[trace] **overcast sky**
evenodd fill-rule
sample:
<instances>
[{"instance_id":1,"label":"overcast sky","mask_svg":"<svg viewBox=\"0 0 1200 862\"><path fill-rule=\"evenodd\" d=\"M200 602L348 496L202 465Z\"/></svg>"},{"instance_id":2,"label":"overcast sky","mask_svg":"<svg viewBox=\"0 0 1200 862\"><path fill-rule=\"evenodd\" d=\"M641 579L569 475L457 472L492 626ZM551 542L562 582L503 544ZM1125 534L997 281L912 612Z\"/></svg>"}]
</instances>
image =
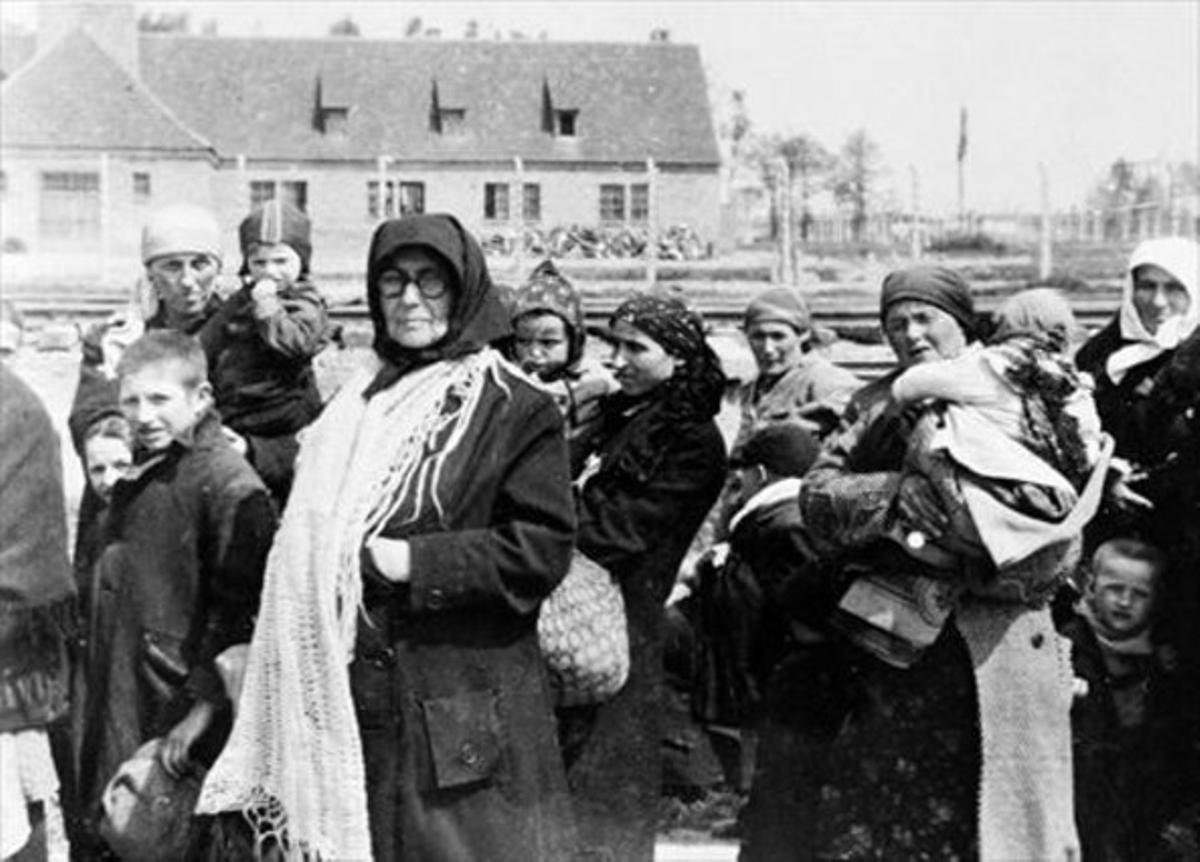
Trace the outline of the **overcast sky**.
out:
<instances>
[{"instance_id":1,"label":"overcast sky","mask_svg":"<svg viewBox=\"0 0 1200 862\"><path fill-rule=\"evenodd\" d=\"M193 33L213 18L221 35L323 36L333 21L350 14L366 37L397 38L413 16L452 39L461 36L468 21L477 20L482 38L516 30L557 40L645 40L653 28L668 28L673 41L699 44L716 101L735 89L745 90L752 125L762 131L807 132L835 150L849 131L862 126L879 143L887 170L884 182L903 203L909 199L910 166L916 170L924 207L951 209L955 201L955 155L960 105L968 109L967 203L973 209L1034 208L1039 202L1038 163L1045 163L1055 205L1077 202L1118 155L1135 160L1196 160L1200 151L1200 0L1011 0L1002 3L979 0L841 0L618 2L559 0L536 2L310 2L179 2L136 3L139 11L189 11ZM6 20L33 26L37 3L3 0L0 10Z\"/></svg>"}]
</instances>

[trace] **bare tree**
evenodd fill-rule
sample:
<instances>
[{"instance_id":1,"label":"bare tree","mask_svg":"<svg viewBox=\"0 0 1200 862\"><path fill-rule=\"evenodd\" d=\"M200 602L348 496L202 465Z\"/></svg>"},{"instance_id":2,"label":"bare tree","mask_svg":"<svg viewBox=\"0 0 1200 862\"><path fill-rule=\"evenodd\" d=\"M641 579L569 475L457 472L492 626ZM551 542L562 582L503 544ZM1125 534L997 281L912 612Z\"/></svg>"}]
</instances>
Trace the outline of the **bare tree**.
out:
<instances>
[{"instance_id":1,"label":"bare tree","mask_svg":"<svg viewBox=\"0 0 1200 862\"><path fill-rule=\"evenodd\" d=\"M868 135L865 129L860 128L849 134L840 151L834 175L833 194L838 201L850 207L851 213L851 232L855 240L861 240L865 228L870 201L880 170L880 154L878 146Z\"/></svg>"},{"instance_id":2,"label":"bare tree","mask_svg":"<svg viewBox=\"0 0 1200 862\"><path fill-rule=\"evenodd\" d=\"M790 183L789 194L794 200L797 187L799 191L799 231L802 242L808 240L813 221L810 203L813 192L823 184L836 162L835 158L823 145L810 135L798 134L780 141L778 145L779 154L786 162L789 169Z\"/></svg>"},{"instance_id":3,"label":"bare tree","mask_svg":"<svg viewBox=\"0 0 1200 862\"><path fill-rule=\"evenodd\" d=\"M361 31L359 27L349 14L333 23L329 30L329 36L356 37L361 36Z\"/></svg>"}]
</instances>

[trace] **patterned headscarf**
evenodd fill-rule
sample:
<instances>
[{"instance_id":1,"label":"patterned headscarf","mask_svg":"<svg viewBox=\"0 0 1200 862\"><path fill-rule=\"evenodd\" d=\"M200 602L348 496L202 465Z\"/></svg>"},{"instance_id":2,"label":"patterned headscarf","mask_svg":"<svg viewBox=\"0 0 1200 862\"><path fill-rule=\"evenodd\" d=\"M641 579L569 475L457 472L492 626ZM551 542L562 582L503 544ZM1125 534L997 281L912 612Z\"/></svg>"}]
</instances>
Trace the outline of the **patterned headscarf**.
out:
<instances>
[{"instance_id":1,"label":"patterned headscarf","mask_svg":"<svg viewBox=\"0 0 1200 862\"><path fill-rule=\"evenodd\" d=\"M649 336L675 358L683 360L684 365L663 385L663 399L670 413L681 418L709 418L718 412L726 381L718 358L706 341L702 318L678 299L641 295L628 300L618 307L610 319L610 328L618 322L625 322Z\"/></svg>"}]
</instances>

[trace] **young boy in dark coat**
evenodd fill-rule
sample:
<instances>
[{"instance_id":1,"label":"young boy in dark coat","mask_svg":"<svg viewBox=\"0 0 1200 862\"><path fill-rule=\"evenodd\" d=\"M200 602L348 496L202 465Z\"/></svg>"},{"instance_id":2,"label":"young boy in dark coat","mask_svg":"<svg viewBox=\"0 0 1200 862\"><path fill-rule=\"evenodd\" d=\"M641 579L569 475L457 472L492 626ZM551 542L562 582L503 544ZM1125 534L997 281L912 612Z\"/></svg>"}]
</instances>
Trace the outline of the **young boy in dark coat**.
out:
<instances>
[{"instance_id":1,"label":"young boy in dark coat","mask_svg":"<svg viewBox=\"0 0 1200 862\"><path fill-rule=\"evenodd\" d=\"M239 226L239 239L244 260L240 272L244 285L227 299L199 335L209 363L216 404L224 424L245 439L247 460L255 467L281 505L290 488L297 449L296 434L317 416L322 406L311 360L329 343L331 331L324 299L309 279L311 251L311 223L304 213L289 203L273 199L254 209Z\"/></svg>"},{"instance_id":2,"label":"young boy in dark coat","mask_svg":"<svg viewBox=\"0 0 1200 862\"><path fill-rule=\"evenodd\" d=\"M163 329L146 334L127 348L117 368L120 409L135 433L135 463L128 478L116 484L97 568L89 646L88 689L84 710L80 765L81 792L86 811L97 814L104 785L120 765L151 737L165 736L160 760L169 773L179 776L196 762L211 762L228 727L230 704L214 662L229 647L249 641L258 604L263 569L275 526L273 505L261 480L225 438L214 409L203 351L195 338Z\"/></svg>"},{"instance_id":3,"label":"young boy in dark coat","mask_svg":"<svg viewBox=\"0 0 1200 862\"><path fill-rule=\"evenodd\" d=\"M1197 757L1187 738L1197 714L1176 661L1151 640L1152 623L1167 559L1157 547L1132 538L1114 538L1101 544L1093 555L1077 616L1065 624L1062 632L1073 641L1072 663L1079 691L1072 709L1077 826L1085 859L1103 862L1167 858L1164 829L1197 794Z\"/></svg>"}]
</instances>

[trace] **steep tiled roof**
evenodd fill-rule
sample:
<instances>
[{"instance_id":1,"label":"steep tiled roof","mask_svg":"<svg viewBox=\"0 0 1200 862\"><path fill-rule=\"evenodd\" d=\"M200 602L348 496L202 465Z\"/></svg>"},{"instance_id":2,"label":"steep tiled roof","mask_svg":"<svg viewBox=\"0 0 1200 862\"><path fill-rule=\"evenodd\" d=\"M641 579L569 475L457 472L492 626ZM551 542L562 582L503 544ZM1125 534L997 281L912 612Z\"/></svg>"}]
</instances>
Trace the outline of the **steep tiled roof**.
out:
<instances>
[{"instance_id":1,"label":"steep tiled roof","mask_svg":"<svg viewBox=\"0 0 1200 862\"><path fill-rule=\"evenodd\" d=\"M0 78L6 78L10 76L34 55L36 45L36 38L33 33L19 32L11 32L7 31L0 32Z\"/></svg>"},{"instance_id":2,"label":"steep tiled roof","mask_svg":"<svg viewBox=\"0 0 1200 862\"><path fill-rule=\"evenodd\" d=\"M711 166L719 162L699 52L694 46L657 43L640 44L336 39L259 39L146 35L140 41L142 78L185 124L207 136L221 155L288 160L395 158L444 162L506 160L519 155L527 161L639 162L650 156L659 162ZM327 135L314 120L318 78L336 83L336 99L349 102L350 112L343 131ZM465 134L444 136L430 130L431 101L435 80L442 108L465 108ZM544 86L548 88L552 107L579 110L576 138L556 138L546 130Z\"/></svg>"},{"instance_id":3,"label":"steep tiled roof","mask_svg":"<svg viewBox=\"0 0 1200 862\"><path fill-rule=\"evenodd\" d=\"M4 103L0 140L6 148L79 148L99 150L151 150L203 154L212 151L209 143L188 128L140 82L136 80L80 30L74 30L18 70L0 85L0 99Z\"/></svg>"}]
</instances>

